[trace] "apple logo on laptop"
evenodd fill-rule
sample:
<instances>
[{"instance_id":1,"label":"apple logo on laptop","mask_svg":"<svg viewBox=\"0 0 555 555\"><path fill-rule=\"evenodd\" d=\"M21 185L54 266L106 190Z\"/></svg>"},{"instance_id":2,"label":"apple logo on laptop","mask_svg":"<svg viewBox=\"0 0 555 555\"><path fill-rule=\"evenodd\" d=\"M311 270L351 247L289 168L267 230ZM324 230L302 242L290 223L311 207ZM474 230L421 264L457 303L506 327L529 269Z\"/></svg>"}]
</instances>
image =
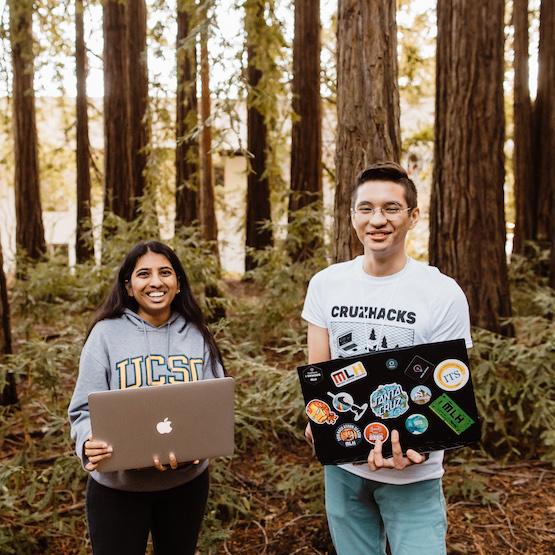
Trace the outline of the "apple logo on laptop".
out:
<instances>
[{"instance_id":1,"label":"apple logo on laptop","mask_svg":"<svg viewBox=\"0 0 555 555\"><path fill-rule=\"evenodd\" d=\"M169 434L172 430L172 422L168 420L168 416L162 421L158 422L156 426L158 433L163 434Z\"/></svg>"}]
</instances>

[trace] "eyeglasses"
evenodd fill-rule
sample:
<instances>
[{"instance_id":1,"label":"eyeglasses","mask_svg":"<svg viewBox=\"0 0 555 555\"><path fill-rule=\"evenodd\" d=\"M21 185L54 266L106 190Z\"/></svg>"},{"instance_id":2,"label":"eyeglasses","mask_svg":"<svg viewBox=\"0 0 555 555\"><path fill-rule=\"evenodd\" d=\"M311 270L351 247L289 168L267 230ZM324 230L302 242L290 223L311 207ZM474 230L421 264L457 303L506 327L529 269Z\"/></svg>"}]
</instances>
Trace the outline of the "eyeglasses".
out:
<instances>
[{"instance_id":1,"label":"eyeglasses","mask_svg":"<svg viewBox=\"0 0 555 555\"><path fill-rule=\"evenodd\" d=\"M387 207L370 207L366 206L356 209L351 209L351 212L354 216L359 215L363 217L372 217L377 211L387 219L393 219L399 216L405 212L409 212L414 208L409 208L403 209L395 206Z\"/></svg>"}]
</instances>

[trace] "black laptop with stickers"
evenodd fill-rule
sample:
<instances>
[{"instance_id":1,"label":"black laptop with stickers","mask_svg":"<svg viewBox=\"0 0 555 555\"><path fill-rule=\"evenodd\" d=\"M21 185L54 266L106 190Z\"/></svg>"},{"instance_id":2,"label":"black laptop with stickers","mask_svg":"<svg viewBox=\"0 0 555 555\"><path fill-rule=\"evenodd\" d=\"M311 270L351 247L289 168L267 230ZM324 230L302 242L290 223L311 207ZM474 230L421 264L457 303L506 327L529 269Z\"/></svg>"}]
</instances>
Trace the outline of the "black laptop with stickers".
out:
<instances>
[{"instance_id":1,"label":"black laptop with stickers","mask_svg":"<svg viewBox=\"0 0 555 555\"><path fill-rule=\"evenodd\" d=\"M317 457L322 464L338 464L365 460L377 439L382 439L384 456L391 456L391 430L398 430L403 451L411 448L422 453L460 447L477 442L480 438L480 420L477 412L465 341L460 339L362 354L299 367L298 372L305 403L305 410L310 420Z\"/></svg>"}]
</instances>

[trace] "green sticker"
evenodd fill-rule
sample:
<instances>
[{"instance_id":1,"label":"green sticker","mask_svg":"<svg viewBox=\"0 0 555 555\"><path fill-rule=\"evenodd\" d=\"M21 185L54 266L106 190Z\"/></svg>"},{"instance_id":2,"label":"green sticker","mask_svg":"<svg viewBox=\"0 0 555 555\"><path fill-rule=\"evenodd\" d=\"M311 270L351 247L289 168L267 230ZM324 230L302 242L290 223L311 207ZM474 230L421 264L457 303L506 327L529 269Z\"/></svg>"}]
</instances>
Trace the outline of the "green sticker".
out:
<instances>
[{"instance_id":1,"label":"green sticker","mask_svg":"<svg viewBox=\"0 0 555 555\"><path fill-rule=\"evenodd\" d=\"M443 394L428 405L432 411L450 427L453 431L459 435L472 425L474 421L468 414L451 399L445 394Z\"/></svg>"}]
</instances>

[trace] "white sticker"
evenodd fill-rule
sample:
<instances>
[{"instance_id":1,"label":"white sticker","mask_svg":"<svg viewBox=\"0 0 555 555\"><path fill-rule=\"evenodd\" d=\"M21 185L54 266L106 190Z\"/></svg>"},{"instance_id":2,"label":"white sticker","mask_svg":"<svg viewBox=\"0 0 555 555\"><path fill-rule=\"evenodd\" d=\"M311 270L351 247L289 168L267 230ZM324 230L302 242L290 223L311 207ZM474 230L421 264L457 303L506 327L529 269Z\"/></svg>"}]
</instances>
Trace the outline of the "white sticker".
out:
<instances>
[{"instance_id":1,"label":"white sticker","mask_svg":"<svg viewBox=\"0 0 555 555\"><path fill-rule=\"evenodd\" d=\"M438 364L434 371L434 380L438 387L446 391L455 391L460 389L465 386L469 379L470 375L469 369L464 362L456 359L447 359Z\"/></svg>"}]
</instances>

